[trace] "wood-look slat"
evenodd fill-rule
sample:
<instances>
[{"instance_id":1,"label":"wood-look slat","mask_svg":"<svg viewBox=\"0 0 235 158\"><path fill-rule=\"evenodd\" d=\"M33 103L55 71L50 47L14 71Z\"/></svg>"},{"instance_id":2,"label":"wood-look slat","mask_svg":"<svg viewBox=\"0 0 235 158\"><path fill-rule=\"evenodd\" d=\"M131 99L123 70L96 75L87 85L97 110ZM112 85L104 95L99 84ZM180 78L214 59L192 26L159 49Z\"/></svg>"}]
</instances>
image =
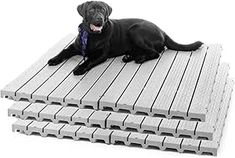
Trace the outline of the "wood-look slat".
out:
<instances>
[{"instance_id":1,"label":"wood-look slat","mask_svg":"<svg viewBox=\"0 0 235 158\"><path fill-rule=\"evenodd\" d=\"M194 52L192 52L192 55L186 71L182 80L179 88L174 99L170 108L168 112L170 115L170 117L174 116L186 118L188 106L190 105L190 103L197 80L200 74L200 69L201 71L206 55L207 47L202 47L204 48Z\"/></svg>"},{"instance_id":2,"label":"wood-look slat","mask_svg":"<svg viewBox=\"0 0 235 158\"><path fill-rule=\"evenodd\" d=\"M128 110L132 112L133 108L133 106L138 97L148 80L151 75L152 72L156 66L159 60L152 60L142 64L140 68L131 82L125 90L121 97L119 99L116 103L116 109Z\"/></svg>"},{"instance_id":3,"label":"wood-look slat","mask_svg":"<svg viewBox=\"0 0 235 158\"><path fill-rule=\"evenodd\" d=\"M23 117L23 113L24 109L25 109L31 105L31 103L27 102L17 102L13 104L8 110L8 116L10 116L21 117L21 118Z\"/></svg>"},{"instance_id":4,"label":"wood-look slat","mask_svg":"<svg viewBox=\"0 0 235 158\"><path fill-rule=\"evenodd\" d=\"M198 135L204 132L209 131L214 131L217 120L218 119L219 111L222 105L221 102L223 100L223 96L227 79L229 67L227 64L221 64L218 69L218 73L217 73L213 89L211 96L209 105L207 107L206 122L199 122L196 130L196 134Z\"/></svg>"},{"instance_id":5,"label":"wood-look slat","mask_svg":"<svg viewBox=\"0 0 235 158\"><path fill-rule=\"evenodd\" d=\"M220 112L219 113L218 120L215 127L215 131L213 135L213 141L202 141L200 145L200 150L201 150L205 151L209 149L215 152L216 152L216 150L214 150L220 146L220 142L222 135L223 128L225 124L225 120L227 115L227 112L228 110L231 97L231 94L233 90L234 85L234 81L233 81L230 79L229 78L225 87L225 91L224 93Z\"/></svg>"},{"instance_id":6,"label":"wood-look slat","mask_svg":"<svg viewBox=\"0 0 235 158\"><path fill-rule=\"evenodd\" d=\"M198 140L186 139L183 139L182 143L181 141L181 145L182 151L193 151L193 152L198 150L200 145L200 142L202 141Z\"/></svg>"},{"instance_id":7,"label":"wood-look slat","mask_svg":"<svg viewBox=\"0 0 235 158\"><path fill-rule=\"evenodd\" d=\"M225 92L224 93L221 107L222 107L219 113L218 118L219 118L216 124L215 128L216 130L213 136L213 139L218 141L216 142L219 143L222 136L223 128L225 124L225 120L227 116L227 112L230 104L231 96L233 89L234 85L234 81L230 79L228 79L225 89Z\"/></svg>"},{"instance_id":8,"label":"wood-look slat","mask_svg":"<svg viewBox=\"0 0 235 158\"><path fill-rule=\"evenodd\" d=\"M64 61L64 62L56 66L48 66L48 65L45 67L35 76L21 88L16 92L16 97L20 99L21 98L22 98L26 99L31 100L32 94L39 88L53 75L68 61Z\"/></svg>"},{"instance_id":9,"label":"wood-look slat","mask_svg":"<svg viewBox=\"0 0 235 158\"><path fill-rule=\"evenodd\" d=\"M202 71L196 88L190 105L188 110L187 111L187 115L189 118L193 118L198 119L199 117L201 121L205 121L206 108L208 104L210 99L210 95L212 91L214 81L217 70L219 63L220 59L221 47L220 45L210 45L207 51L207 58L204 64L205 69L202 69Z\"/></svg>"},{"instance_id":10,"label":"wood-look slat","mask_svg":"<svg viewBox=\"0 0 235 158\"><path fill-rule=\"evenodd\" d=\"M159 62L153 73L150 78L147 84L144 88L143 91L140 96L136 102L134 106L134 111L138 112L142 112L149 113L154 100L157 96L166 77L173 63L177 53L176 51L168 50L165 52L164 52L162 56L159 60Z\"/></svg>"},{"instance_id":11,"label":"wood-look slat","mask_svg":"<svg viewBox=\"0 0 235 158\"><path fill-rule=\"evenodd\" d=\"M48 106L46 104L38 103L34 103L32 104L23 110L22 114L25 116L24 119L29 118L35 117L33 118L37 119L39 118L39 115L40 111L41 111L46 107Z\"/></svg>"},{"instance_id":12,"label":"wood-look slat","mask_svg":"<svg viewBox=\"0 0 235 158\"><path fill-rule=\"evenodd\" d=\"M75 76L72 72L55 90L53 92L47 96L49 104L50 103L64 104L62 105L66 104L64 102L64 97L79 83L86 74L81 75L77 76Z\"/></svg>"},{"instance_id":13,"label":"wood-look slat","mask_svg":"<svg viewBox=\"0 0 235 158\"><path fill-rule=\"evenodd\" d=\"M184 75L184 73L190 60L191 52L178 52L178 53L170 71L163 85L159 94L156 99L151 108L151 112L153 116L155 114L159 115L163 115L166 117L168 117L168 111L176 93L183 77Z\"/></svg>"},{"instance_id":14,"label":"wood-look slat","mask_svg":"<svg viewBox=\"0 0 235 158\"><path fill-rule=\"evenodd\" d=\"M38 89L32 94L32 98L34 101L38 100L43 101L47 100L48 95L54 91L56 87L57 87L65 80L68 75L72 73L72 71L82 60L82 56L77 56L70 58L52 77L51 77Z\"/></svg>"},{"instance_id":15,"label":"wood-look slat","mask_svg":"<svg viewBox=\"0 0 235 158\"><path fill-rule=\"evenodd\" d=\"M99 79L103 74L113 63L114 62L118 60L118 59L113 58L115 59L110 59L104 63L90 70L81 81L72 89L67 96L63 96L65 97L64 100L67 104L74 104L79 105L81 104L81 100L82 98L89 90Z\"/></svg>"},{"instance_id":16,"label":"wood-look slat","mask_svg":"<svg viewBox=\"0 0 235 158\"><path fill-rule=\"evenodd\" d=\"M158 128L160 133L163 134L167 133L168 134L176 133L176 130L178 125L180 121L176 119L163 119Z\"/></svg>"},{"instance_id":17,"label":"wood-look slat","mask_svg":"<svg viewBox=\"0 0 235 158\"><path fill-rule=\"evenodd\" d=\"M197 125L197 122L195 121L191 121L181 120L176 130L176 136L178 137L182 136L180 137L185 136L191 136L191 138L195 138L194 135L195 135L194 131L195 133L195 129Z\"/></svg>"},{"instance_id":18,"label":"wood-look slat","mask_svg":"<svg viewBox=\"0 0 235 158\"><path fill-rule=\"evenodd\" d=\"M87 74L87 76L85 79L89 78L92 79L97 79L98 76L109 66L113 59L111 59L107 61L90 70L89 72L83 75L76 76L72 73L52 92L48 97L49 102L53 103L54 102L63 104L67 104L64 102L65 100L64 98L75 88L76 88L76 84L77 86Z\"/></svg>"},{"instance_id":19,"label":"wood-look slat","mask_svg":"<svg viewBox=\"0 0 235 158\"><path fill-rule=\"evenodd\" d=\"M164 138L162 145L163 143L163 149L166 150L170 150L175 149L175 151L181 152L181 148L180 146L183 139L181 138L175 138L169 137L165 137L165 140Z\"/></svg>"},{"instance_id":20,"label":"wood-look slat","mask_svg":"<svg viewBox=\"0 0 235 158\"><path fill-rule=\"evenodd\" d=\"M12 99L16 99L16 91L18 90L28 82L39 72L47 65L47 61L54 56L63 50L68 44L72 42L75 37L75 35L71 34L69 34L61 40L45 53L36 63L31 66L18 77L11 82L7 85L1 90L1 97L11 97Z\"/></svg>"},{"instance_id":21,"label":"wood-look slat","mask_svg":"<svg viewBox=\"0 0 235 158\"><path fill-rule=\"evenodd\" d=\"M124 67L122 71L115 80L112 84L104 94L99 101L99 109L103 109L103 107L109 107L114 108L115 106L115 104L118 99L125 90L125 89L131 81L132 80L134 76L137 72L141 65L140 64L136 64L132 62L131 63L127 63L125 67Z\"/></svg>"},{"instance_id":22,"label":"wood-look slat","mask_svg":"<svg viewBox=\"0 0 235 158\"><path fill-rule=\"evenodd\" d=\"M122 57L117 57L113 63L109 67L95 84L81 99L83 105L90 105L94 107L94 109L98 109L98 101L102 96L104 92L105 92L108 87L109 89L109 87L119 74L120 73L122 73L122 69L127 65L122 62Z\"/></svg>"},{"instance_id":23,"label":"wood-look slat","mask_svg":"<svg viewBox=\"0 0 235 158\"><path fill-rule=\"evenodd\" d=\"M218 111L219 111L221 102L223 98L223 94L225 90L225 85L227 81L228 73L229 69L229 65L227 64L221 63L223 64L220 64L214 85L213 90L213 92L211 94L210 102L207 108L206 121L211 124L214 125L216 121L217 117Z\"/></svg>"}]
</instances>

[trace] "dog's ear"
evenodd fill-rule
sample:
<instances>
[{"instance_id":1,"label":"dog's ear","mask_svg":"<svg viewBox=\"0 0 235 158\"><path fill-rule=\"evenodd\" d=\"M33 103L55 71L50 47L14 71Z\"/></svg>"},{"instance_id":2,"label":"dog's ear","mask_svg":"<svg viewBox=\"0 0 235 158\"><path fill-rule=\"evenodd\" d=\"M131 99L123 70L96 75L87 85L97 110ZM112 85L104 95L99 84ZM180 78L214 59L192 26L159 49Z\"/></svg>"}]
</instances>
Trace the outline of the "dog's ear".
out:
<instances>
[{"instance_id":1,"label":"dog's ear","mask_svg":"<svg viewBox=\"0 0 235 158\"><path fill-rule=\"evenodd\" d=\"M87 9L88 5L93 1L88 1L84 3L83 3L77 7L77 10L79 14L83 17L85 17L86 7Z\"/></svg>"},{"instance_id":2,"label":"dog's ear","mask_svg":"<svg viewBox=\"0 0 235 158\"><path fill-rule=\"evenodd\" d=\"M107 4L103 2L102 2L104 5L106 9L107 15L107 17L108 15L109 17L112 12L112 8Z\"/></svg>"}]
</instances>

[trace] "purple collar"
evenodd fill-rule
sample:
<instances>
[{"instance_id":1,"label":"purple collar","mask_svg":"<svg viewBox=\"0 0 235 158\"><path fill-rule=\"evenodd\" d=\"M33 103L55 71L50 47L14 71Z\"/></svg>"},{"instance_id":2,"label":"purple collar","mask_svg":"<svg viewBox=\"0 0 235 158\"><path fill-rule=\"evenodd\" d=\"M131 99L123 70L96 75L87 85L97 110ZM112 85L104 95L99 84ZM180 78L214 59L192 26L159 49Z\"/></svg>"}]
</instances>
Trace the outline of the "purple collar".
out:
<instances>
[{"instance_id":1,"label":"purple collar","mask_svg":"<svg viewBox=\"0 0 235 158\"><path fill-rule=\"evenodd\" d=\"M80 42L81 50L82 55L85 61L85 57L87 56L87 50L86 52L87 47L88 35L89 35L87 31L81 26L83 25L79 25L78 29L79 33Z\"/></svg>"}]
</instances>

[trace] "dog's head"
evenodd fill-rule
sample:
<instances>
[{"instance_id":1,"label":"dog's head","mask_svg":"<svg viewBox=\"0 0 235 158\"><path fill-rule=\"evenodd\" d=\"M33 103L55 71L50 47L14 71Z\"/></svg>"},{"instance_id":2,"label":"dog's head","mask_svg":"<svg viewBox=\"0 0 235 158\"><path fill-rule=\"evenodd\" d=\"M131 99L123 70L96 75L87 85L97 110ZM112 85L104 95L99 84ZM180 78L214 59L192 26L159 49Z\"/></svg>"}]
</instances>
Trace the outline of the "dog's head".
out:
<instances>
[{"instance_id":1,"label":"dog's head","mask_svg":"<svg viewBox=\"0 0 235 158\"><path fill-rule=\"evenodd\" d=\"M78 13L83 17L83 23L89 28L89 32L96 33L101 33L103 28L108 20L108 18L110 15L112 11L112 8L107 4L103 2L99 1L88 1L78 6L77 9Z\"/></svg>"}]
</instances>

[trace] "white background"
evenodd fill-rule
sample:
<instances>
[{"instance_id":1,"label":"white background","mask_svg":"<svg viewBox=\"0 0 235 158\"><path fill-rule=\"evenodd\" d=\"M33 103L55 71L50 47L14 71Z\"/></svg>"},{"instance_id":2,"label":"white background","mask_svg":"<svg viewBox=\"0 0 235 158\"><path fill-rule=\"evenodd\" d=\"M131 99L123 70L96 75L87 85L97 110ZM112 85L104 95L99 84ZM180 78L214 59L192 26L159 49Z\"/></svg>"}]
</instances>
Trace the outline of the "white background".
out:
<instances>
[{"instance_id":1,"label":"white background","mask_svg":"<svg viewBox=\"0 0 235 158\"><path fill-rule=\"evenodd\" d=\"M77 5L85 1L75 0L4 0L0 0L0 86L1 88L12 80L33 63L53 45L68 33L76 33L78 24L83 20L78 14L76 10ZM125 18L130 17L143 18L153 22L165 31L176 41L180 43L188 43L200 40L206 43L219 43L223 45L222 60L230 64L230 77L235 77L235 53L234 49L235 25L234 21L235 7L233 0L196 0L192 1L186 0L128 0L124 1L120 0L106 0L106 2L112 6L113 10L110 18ZM11 132L11 125L16 119L7 117L7 109L13 102L6 99L0 99L0 157L13 157L36 158L51 157L55 158L60 157L72 158L79 157L119 157L142 157L197 157L197 155L185 154L180 154L172 152L164 152L156 150L146 150L139 148L120 146L107 145L80 141L76 142L71 140L62 140L51 138L43 138L35 136L27 136ZM233 124L235 119L235 109L232 101L224 130L220 148L218 153L218 157L230 157L234 153L235 133L234 135L235 128Z\"/></svg>"}]
</instances>

